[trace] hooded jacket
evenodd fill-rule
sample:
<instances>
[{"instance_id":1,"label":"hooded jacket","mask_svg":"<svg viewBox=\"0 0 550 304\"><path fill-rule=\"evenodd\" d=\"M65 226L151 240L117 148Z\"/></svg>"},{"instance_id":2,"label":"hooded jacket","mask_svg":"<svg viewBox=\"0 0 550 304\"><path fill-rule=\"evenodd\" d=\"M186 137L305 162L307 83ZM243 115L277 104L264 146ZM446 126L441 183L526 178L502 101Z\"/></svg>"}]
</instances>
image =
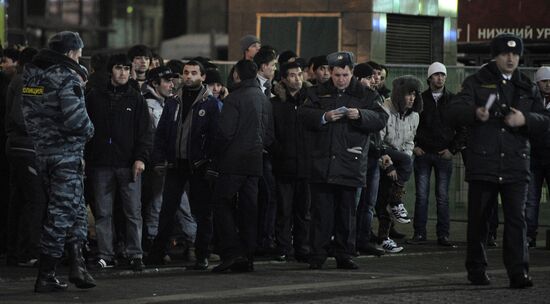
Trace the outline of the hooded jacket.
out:
<instances>
[{"instance_id":1,"label":"hooded jacket","mask_svg":"<svg viewBox=\"0 0 550 304\"><path fill-rule=\"evenodd\" d=\"M513 73L510 81L504 80L494 61L490 62L479 70L476 74L470 76L464 80L461 92L456 95L445 112L446 120L455 126L469 126L469 135L467 146L466 181L485 181L499 183L529 182L530 176L529 165L530 161L530 144L527 136L540 136L548 129L550 120L545 111L536 86L524 75L516 69ZM512 107L522 112L525 118L525 125L521 127L510 127L505 124L501 109ZM490 119L485 122L477 121L475 111L479 107L485 106L488 98L492 94L498 96L490 110Z\"/></svg>"},{"instance_id":2,"label":"hooded jacket","mask_svg":"<svg viewBox=\"0 0 550 304\"><path fill-rule=\"evenodd\" d=\"M39 52L31 63L26 64L22 76L23 85L21 105L27 131L33 140L37 155L83 155L84 146L94 133L94 128L85 107L82 83L87 77L87 73L74 61L65 55L45 49Z\"/></svg>"},{"instance_id":3,"label":"hooded jacket","mask_svg":"<svg viewBox=\"0 0 550 304\"><path fill-rule=\"evenodd\" d=\"M355 187L363 187L366 183L366 174L368 162L369 136L371 132L377 132L385 126L388 116L378 104L372 100L368 101L364 89L354 76L348 87L343 91L336 88L331 80L308 90L308 97L303 106L298 109L299 117L311 134L309 151L310 159L310 181L314 183L324 183ZM360 111L360 118L356 120L351 120L345 117L333 122L323 123L322 118L325 112L341 107L356 108Z\"/></svg>"},{"instance_id":4,"label":"hooded jacket","mask_svg":"<svg viewBox=\"0 0 550 304\"><path fill-rule=\"evenodd\" d=\"M414 140L419 122L419 114L423 108L423 101L420 93L421 85L418 79L411 76L403 76L393 80L393 86L392 97L385 100L383 107L389 116L386 126L382 129L380 133L383 144L386 149L390 148L407 154L411 157L414 147ZM405 95L409 94L411 91L415 91L415 99L412 108L408 109L405 108Z\"/></svg>"},{"instance_id":5,"label":"hooded jacket","mask_svg":"<svg viewBox=\"0 0 550 304\"><path fill-rule=\"evenodd\" d=\"M86 148L86 159L90 167L103 167L130 168L136 160L147 163L152 144L152 132L147 104L141 94L128 84L115 87L110 83L104 86L92 88L86 97L88 112L92 121L96 127L96 133Z\"/></svg>"}]
</instances>

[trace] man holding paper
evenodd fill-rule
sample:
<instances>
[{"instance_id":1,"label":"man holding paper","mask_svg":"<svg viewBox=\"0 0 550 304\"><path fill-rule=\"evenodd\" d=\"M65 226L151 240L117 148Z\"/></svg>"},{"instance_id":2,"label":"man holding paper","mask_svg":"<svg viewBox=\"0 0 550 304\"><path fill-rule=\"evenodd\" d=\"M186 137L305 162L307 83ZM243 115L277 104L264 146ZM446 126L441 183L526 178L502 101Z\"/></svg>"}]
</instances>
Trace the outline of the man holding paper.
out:
<instances>
[{"instance_id":1,"label":"man holding paper","mask_svg":"<svg viewBox=\"0 0 550 304\"><path fill-rule=\"evenodd\" d=\"M509 34L500 34L491 41L491 54L494 60L483 67L475 74L465 79L462 91L453 99L446 112L449 121L455 125L468 126L470 130L467 153L466 180L469 184L468 191L468 219L466 268L468 272L468 280L475 285L489 285L490 280L486 272L487 264L485 245L487 240L489 220L494 199L500 194L504 213L503 257L510 283L510 288L525 288L533 285L528 272L528 254L526 242L526 226L524 213L529 177L529 155L530 151L529 136L536 136L548 129L549 118L543 114L544 108L533 83L517 69L520 57L523 52L523 42L519 37Z\"/></svg>"},{"instance_id":2,"label":"man holding paper","mask_svg":"<svg viewBox=\"0 0 550 304\"><path fill-rule=\"evenodd\" d=\"M311 161L310 165L311 213L311 250L310 269L321 269L328 255L327 248L334 254L339 269L358 269L357 265L353 262L352 257L355 253L356 223L356 208L361 188L366 184L366 177L369 141L369 134L381 130L389 117L377 103L367 99L367 95L358 80L353 77L354 55L348 52L337 52L326 56L331 72L331 80L319 85L308 91L308 96L304 104L299 110L299 116L305 126L311 133L310 141ZM330 242L333 234L334 241Z\"/></svg>"}]
</instances>

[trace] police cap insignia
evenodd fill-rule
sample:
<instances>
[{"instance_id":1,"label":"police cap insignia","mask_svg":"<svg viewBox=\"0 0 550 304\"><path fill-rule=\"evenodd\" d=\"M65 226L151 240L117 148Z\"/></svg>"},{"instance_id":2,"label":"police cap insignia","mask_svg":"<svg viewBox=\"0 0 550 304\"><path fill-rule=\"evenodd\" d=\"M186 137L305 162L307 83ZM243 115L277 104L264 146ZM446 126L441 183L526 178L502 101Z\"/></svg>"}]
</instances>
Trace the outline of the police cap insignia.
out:
<instances>
[{"instance_id":1,"label":"police cap insignia","mask_svg":"<svg viewBox=\"0 0 550 304\"><path fill-rule=\"evenodd\" d=\"M513 40L509 40L507 43L508 46L512 48L515 47L516 47L516 42Z\"/></svg>"}]
</instances>

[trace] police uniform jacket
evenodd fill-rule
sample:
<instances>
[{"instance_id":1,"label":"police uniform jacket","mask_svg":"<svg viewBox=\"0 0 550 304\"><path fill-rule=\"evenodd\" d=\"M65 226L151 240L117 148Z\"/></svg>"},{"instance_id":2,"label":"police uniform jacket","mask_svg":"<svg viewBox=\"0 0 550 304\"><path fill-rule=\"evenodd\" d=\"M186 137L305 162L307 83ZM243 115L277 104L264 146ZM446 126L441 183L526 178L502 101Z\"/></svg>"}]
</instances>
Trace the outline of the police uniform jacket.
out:
<instances>
[{"instance_id":1,"label":"police uniform jacket","mask_svg":"<svg viewBox=\"0 0 550 304\"><path fill-rule=\"evenodd\" d=\"M356 79L352 78L349 87L342 91L338 90L330 80L316 87L312 87L308 92L308 97L304 104L299 110L299 116L307 129L311 131L310 162L310 181L314 183L325 183L356 187L363 187L366 182L366 174L368 162L369 134L378 131L384 127L388 118L387 113L372 99L368 100L364 89ZM358 108L361 117L357 120L350 120L344 117L336 121L323 124L322 119L324 113L343 106L350 108Z\"/></svg>"},{"instance_id":2,"label":"police uniform jacket","mask_svg":"<svg viewBox=\"0 0 550 304\"><path fill-rule=\"evenodd\" d=\"M182 103L180 99L172 97L166 98L163 111L157 126L154 138L153 156L152 157L153 164L171 163L175 163L176 159L176 149L178 130L180 126L188 116L190 110L192 111L190 128L187 145L187 155L191 165L204 160L211 160L213 156L213 144L217 129L217 121L219 117L219 110L217 101L213 96L209 94L205 86L202 86L194 101Z\"/></svg>"},{"instance_id":3,"label":"police uniform jacket","mask_svg":"<svg viewBox=\"0 0 550 304\"><path fill-rule=\"evenodd\" d=\"M23 73L22 103L21 104L26 126L35 146L37 155L83 155L85 143L94 135L94 127L85 108L82 80L87 78L87 74L75 61L64 55L44 48L35 56L32 63L26 64Z\"/></svg>"},{"instance_id":4,"label":"police uniform jacket","mask_svg":"<svg viewBox=\"0 0 550 304\"><path fill-rule=\"evenodd\" d=\"M494 61L483 67L475 74L465 79L462 86L462 91L456 95L447 109L445 115L452 124L469 126L469 136L467 144L467 152L466 181L485 181L499 183L527 182L529 178L530 145L528 135L537 135L549 128L549 118L543 114L544 109L535 85L524 75L516 69L510 81L504 80ZM508 127L503 121L508 107L513 107L522 112L525 117L526 125L521 127ZM490 110L490 119L485 122L477 121L475 112L477 107L485 106L490 94L495 94L497 98Z\"/></svg>"}]
</instances>

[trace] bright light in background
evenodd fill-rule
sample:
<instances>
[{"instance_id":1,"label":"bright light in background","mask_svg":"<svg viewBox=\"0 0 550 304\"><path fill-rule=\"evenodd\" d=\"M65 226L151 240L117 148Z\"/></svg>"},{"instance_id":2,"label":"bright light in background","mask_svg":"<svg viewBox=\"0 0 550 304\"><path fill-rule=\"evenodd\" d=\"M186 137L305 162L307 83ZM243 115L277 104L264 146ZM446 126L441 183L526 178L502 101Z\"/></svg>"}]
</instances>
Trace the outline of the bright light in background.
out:
<instances>
[{"instance_id":1,"label":"bright light in background","mask_svg":"<svg viewBox=\"0 0 550 304\"><path fill-rule=\"evenodd\" d=\"M134 10L133 6L129 5L126 10L127 12L127 14L132 14Z\"/></svg>"},{"instance_id":2,"label":"bright light in background","mask_svg":"<svg viewBox=\"0 0 550 304\"><path fill-rule=\"evenodd\" d=\"M439 12L440 16L442 15L446 16L457 15L458 7L458 0L439 0L438 4L439 6Z\"/></svg>"},{"instance_id":3,"label":"bright light in background","mask_svg":"<svg viewBox=\"0 0 550 304\"><path fill-rule=\"evenodd\" d=\"M376 31L381 32L385 32L387 27L387 21L386 14L373 14L372 22L373 30Z\"/></svg>"}]
</instances>

